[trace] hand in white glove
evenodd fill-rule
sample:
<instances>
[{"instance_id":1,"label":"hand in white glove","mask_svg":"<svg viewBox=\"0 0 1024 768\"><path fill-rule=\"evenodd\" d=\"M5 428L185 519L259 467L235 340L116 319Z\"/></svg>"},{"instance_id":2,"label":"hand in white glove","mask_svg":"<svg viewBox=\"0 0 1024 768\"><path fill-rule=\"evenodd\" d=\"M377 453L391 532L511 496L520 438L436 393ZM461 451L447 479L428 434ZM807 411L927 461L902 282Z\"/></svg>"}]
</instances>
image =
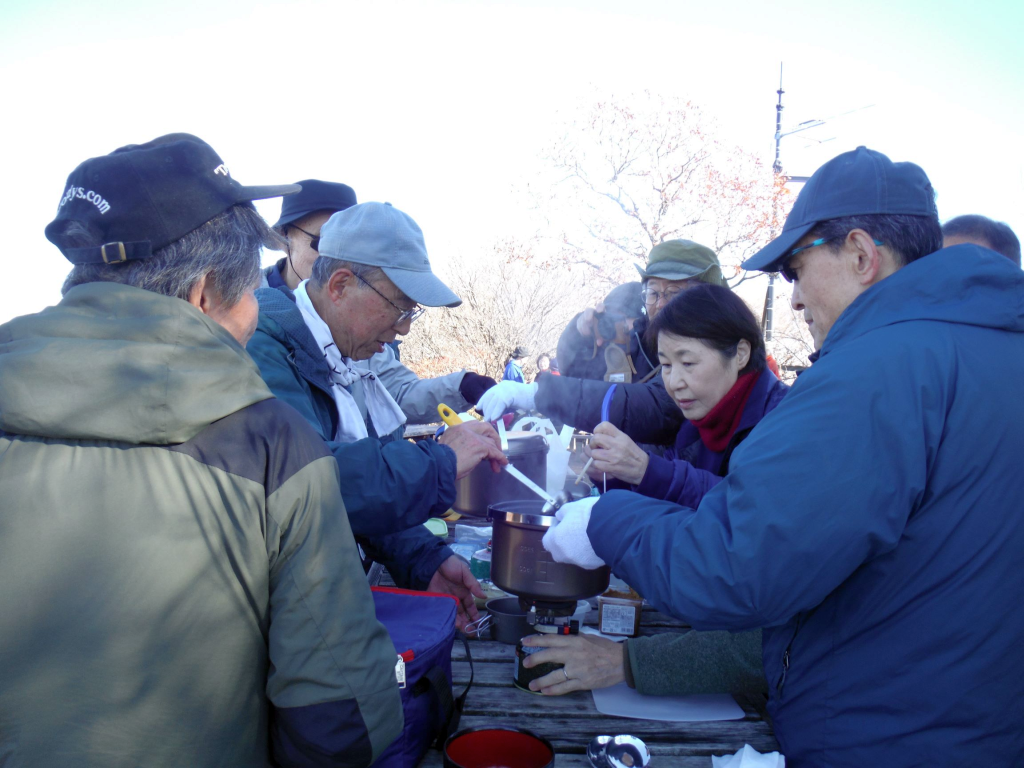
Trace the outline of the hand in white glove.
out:
<instances>
[{"instance_id":1,"label":"hand in white glove","mask_svg":"<svg viewBox=\"0 0 1024 768\"><path fill-rule=\"evenodd\" d=\"M587 531L592 508L600 498L590 497L578 501L565 504L556 512L556 522L545 534L542 541L544 547L556 562L570 563L586 569L596 569L606 564L597 556L590 542Z\"/></svg>"},{"instance_id":2,"label":"hand in white glove","mask_svg":"<svg viewBox=\"0 0 1024 768\"><path fill-rule=\"evenodd\" d=\"M534 400L538 387L537 383L527 384L509 381L503 381L483 393L475 408L482 413L486 421L495 421L499 418L508 410L513 408L527 412L534 410L535 406Z\"/></svg>"}]
</instances>

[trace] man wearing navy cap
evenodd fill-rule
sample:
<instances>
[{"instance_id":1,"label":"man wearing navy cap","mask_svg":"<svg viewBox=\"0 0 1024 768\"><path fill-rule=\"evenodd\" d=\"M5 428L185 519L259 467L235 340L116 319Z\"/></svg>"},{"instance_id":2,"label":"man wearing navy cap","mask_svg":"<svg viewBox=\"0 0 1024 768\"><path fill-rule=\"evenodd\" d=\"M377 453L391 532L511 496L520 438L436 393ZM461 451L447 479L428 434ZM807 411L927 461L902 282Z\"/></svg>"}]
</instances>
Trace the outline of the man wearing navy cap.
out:
<instances>
[{"instance_id":1,"label":"man wearing navy cap","mask_svg":"<svg viewBox=\"0 0 1024 768\"><path fill-rule=\"evenodd\" d=\"M295 183L302 188L299 193L283 198L280 216L272 228L284 238L285 257L264 270L265 280L270 287L294 290L301 281L308 278L318 254L317 249L321 228L333 213L347 209L357 204L357 197L353 188L345 184L311 179L307 179Z\"/></svg>"},{"instance_id":2,"label":"man wearing navy cap","mask_svg":"<svg viewBox=\"0 0 1024 768\"><path fill-rule=\"evenodd\" d=\"M658 608L690 621L694 628L740 630L764 626L763 657L775 732L791 766L1024 765L1024 732L1019 723L1024 690L1024 614L1019 607L1024 581L1019 552L1024 551L1024 478L1018 464L1024 449L1024 411L1017 403L1024 367L1024 273L1000 255L972 244L944 248L931 185L923 170L862 147L834 158L810 178L789 215L782 234L743 266L780 273L793 284L792 304L808 321L820 357L734 455L730 474L694 511L621 491L561 508L561 521L544 539L555 558L593 567L605 562Z\"/></svg>"},{"instance_id":3,"label":"man wearing navy cap","mask_svg":"<svg viewBox=\"0 0 1024 768\"><path fill-rule=\"evenodd\" d=\"M298 192L294 185L255 187L238 184L210 145L189 134L173 134L84 161L71 175L46 235L73 264L59 305L0 325L0 764L26 766L251 766L370 765L403 730L393 643L379 622L353 540L333 458L316 432L292 409L273 396L244 348L256 326L260 249L275 238L250 201Z\"/></svg>"}]
</instances>

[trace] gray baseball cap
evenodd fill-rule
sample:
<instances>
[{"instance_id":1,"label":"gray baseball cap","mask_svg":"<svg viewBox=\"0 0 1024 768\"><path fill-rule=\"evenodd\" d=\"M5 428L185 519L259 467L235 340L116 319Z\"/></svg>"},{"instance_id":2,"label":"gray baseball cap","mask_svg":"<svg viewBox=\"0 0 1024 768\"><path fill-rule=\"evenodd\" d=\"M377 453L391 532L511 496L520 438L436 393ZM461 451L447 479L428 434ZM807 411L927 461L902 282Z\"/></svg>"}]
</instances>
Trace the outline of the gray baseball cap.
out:
<instances>
[{"instance_id":1,"label":"gray baseball cap","mask_svg":"<svg viewBox=\"0 0 1024 768\"><path fill-rule=\"evenodd\" d=\"M462 303L461 299L431 271L422 231L412 218L389 203L368 202L356 205L332 215L320 230L319 254L327 257L381 268L390 280L411 300L421 305L433 307L455 307Z\"/></svg>"}]
</instances>

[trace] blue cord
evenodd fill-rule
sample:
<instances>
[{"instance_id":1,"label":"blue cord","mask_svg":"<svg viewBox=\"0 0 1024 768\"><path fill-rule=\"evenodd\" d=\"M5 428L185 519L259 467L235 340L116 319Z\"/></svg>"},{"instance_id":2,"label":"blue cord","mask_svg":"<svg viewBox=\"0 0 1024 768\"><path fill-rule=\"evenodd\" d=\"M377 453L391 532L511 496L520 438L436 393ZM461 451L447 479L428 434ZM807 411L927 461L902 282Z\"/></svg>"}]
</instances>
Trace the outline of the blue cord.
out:
<instances>
[{"instance_id":1,"label":"blue cord","mask_svg":"<svg viewBox=\"0 0 1024 768\"><path fill-rule=\"evenodd\" d=\"M610 405L616 389L617 384L612 384L607 391L602 402L601 417L602 422L610 422ZM605 472L603 476L603 492L607 492L607 476Z\"/></svg>"},{"instance_id":2,"label":"blue cord","mask_svg":"<svg viewBox=\"0 0 1024 768\"><path fill-rule=\"evenodd\" d=\"M608 422L610 418L610 405L618 384L612 384L607 391L602 402L601 413L601 420L604 422Z\"/></svg>"}]
</instances>

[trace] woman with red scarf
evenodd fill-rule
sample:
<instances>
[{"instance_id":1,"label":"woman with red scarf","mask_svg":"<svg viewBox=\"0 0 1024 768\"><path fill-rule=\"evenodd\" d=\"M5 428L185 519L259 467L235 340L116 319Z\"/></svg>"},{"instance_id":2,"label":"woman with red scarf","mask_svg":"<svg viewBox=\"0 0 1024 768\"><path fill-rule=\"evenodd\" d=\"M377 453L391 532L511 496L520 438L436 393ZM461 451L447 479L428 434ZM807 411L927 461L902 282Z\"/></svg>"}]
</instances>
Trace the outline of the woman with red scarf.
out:
<instances>
[{"instance_id":1,"label":"woman with red scarf","mask_svg":"<svg viewBox=\"0 0 1024 768\"><path fill-rule=\"evenodd\" d=\"M696 508L703 496L727 474L732 452L766 414L776 407L789 389L768 369L763 338L758 324L743 300L726 288L701 283L677 296L653 319L648 334L656 337L665 387L686 418L678 432L674 447L660 457L643 451L629 437L608 422L597 426L589 447L594 460L590 472L593 478L617 479L616 487L628 486L638 493Z\"/></svg>"},{"instance_id":2,"label":"woman with red scarf","mask_svg":"<svg viewBox=\"0 0 1024 768\"><path fill-rule=\"evenodd\" d=\"M700 283L674 297L653 319L648 334L656 338L665 386L685 417L672 449L662 456L646 453L622 432L608 422L598 424L588 449L594 460L590 471L600 487L606 472L609 486L626 487L644 495L696 508L704 495L727 475L731 454L755 426L781 401L789 389L768 368L761 330L745 302L726 288ZM767 690L761 660L761 631L741 632L703 632L669 633L626 640L622 645L590 635L568 636L534 635L523 638L523 645L543 647L523 661L527 668L550 662L564 666L530 683L530 689L552 695L609 686L625 681L640 692L649 695L762 692Z\"/></svg>"}]
</instances>

